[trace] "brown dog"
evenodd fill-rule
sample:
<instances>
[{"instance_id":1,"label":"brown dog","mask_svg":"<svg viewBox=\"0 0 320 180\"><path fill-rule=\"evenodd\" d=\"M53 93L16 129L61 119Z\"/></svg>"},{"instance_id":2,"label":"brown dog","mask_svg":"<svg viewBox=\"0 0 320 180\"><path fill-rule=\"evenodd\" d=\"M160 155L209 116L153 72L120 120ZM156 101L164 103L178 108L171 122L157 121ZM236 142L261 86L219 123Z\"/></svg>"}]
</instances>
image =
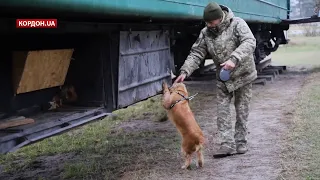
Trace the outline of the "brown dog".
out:
<instances>
[{"instance_id":1,"label":"brown dog","mask_svg":"<svg viewBox=\"0 0 320 180\"><path fill-rule=\"evenodd\" d=\"M188 93L186 87L183 83L174 83L170 89L169 89L167 84L165 82L161 85L163 86L163 90L162 105L166 109L168 117L174 124L178 130L182 138L181 152L182 152L185 159L185 163L181 168L183 169L190 168L192 154L195 152L197 153L199 167L202 167L204 162L203 155L202 151L205 140L204 136L199 126L196 121L194 116L189 106L188 97Z\"/></svg>"}]
</instances>

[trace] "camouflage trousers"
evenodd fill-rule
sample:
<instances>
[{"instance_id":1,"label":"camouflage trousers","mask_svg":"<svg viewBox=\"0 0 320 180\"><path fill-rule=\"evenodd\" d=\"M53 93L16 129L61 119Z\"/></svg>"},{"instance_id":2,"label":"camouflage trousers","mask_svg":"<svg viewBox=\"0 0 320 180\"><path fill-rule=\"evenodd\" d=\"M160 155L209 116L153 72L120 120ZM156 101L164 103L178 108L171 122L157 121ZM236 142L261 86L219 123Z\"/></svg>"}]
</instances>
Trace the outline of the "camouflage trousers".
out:
<instances>
[{"instance_id":1,"label":"camouflage trousers","mask_svg":"<svg viewBox=\"0 0 320 180\"><path fill-rule=\"evenodd\" d=\"M217 84L217 114L217 119L218 133L220 141L222 145L224 144L233 147L237 144L247 144L247 121L249 114L250 103L252 96L252 82L238 89L233 92L229 93L223 82L218 81ZM234 132L232 128L233 126L231 117L231 113L230 109L231 101L234 96L234 104L236 112L236 117L235 130Z\"/></svg>"}]
</instances>

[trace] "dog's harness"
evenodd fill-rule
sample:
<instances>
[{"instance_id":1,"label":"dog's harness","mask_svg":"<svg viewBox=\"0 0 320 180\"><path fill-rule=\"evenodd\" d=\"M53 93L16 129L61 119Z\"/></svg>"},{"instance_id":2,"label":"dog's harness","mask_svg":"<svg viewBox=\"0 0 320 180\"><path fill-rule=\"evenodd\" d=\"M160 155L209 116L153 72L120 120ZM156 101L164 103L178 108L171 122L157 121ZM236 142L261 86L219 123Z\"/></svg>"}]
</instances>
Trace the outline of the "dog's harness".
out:
<instances>
[{"instance_id":1,"label":"dog's harness","mask_svg":"<svg viewBox=\"0 0 320 180\"><path fill-rule=\"evenodd\" d=\"M186 100L188 101L193 99L198 93L195 94L189 97L184 96L184 95L177 91L175 92L180 95L181 97L182 95L182 98L176 101L171 105L169 109L172 109L175 105L181 101Z\"/></svg>"}]
</instances>

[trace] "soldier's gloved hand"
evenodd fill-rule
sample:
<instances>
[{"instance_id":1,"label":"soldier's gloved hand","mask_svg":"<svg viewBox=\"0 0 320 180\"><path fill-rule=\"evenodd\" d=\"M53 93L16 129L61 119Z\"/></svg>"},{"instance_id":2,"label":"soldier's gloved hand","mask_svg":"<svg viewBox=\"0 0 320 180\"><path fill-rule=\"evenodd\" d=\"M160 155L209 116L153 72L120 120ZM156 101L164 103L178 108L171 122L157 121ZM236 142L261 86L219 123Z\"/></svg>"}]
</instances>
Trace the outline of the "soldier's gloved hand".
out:
<instances>
[{"instance_id":1,"label":"soldier's gloved hand","mask_svg":"<svg viewBox=\"0 0 320 180\"><path fill-rule=\"evenodd\" d=\"M183 82L186 77L186 74L185 73L181 73L174 82L174 83L178 83Z\"/></svg>"},{"instance_id":2,"label":"soldier's gloved hand","mask_svg":"<svg viewBox=\"0 0 320 180\"><path fill-rule=\"evenodd\" d=\"M221 67L222 65L224 69L228 70L232 70L235 66L235 64L230 60L229 60L225 62L220 65Z\"/></svg>"}]
</instances>

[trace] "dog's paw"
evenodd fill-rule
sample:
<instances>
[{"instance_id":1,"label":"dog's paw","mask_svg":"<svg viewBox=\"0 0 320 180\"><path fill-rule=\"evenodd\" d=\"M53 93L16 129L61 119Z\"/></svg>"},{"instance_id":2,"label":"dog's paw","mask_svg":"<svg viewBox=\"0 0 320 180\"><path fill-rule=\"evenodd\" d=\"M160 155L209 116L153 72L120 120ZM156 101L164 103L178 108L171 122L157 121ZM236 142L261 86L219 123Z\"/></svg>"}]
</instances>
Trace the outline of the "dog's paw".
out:
<instances>
[{"instance_id":1,"label":"dog's paw","mask_svg":"<svg viewBox=\"0 0 320 180\"><path fill-rule=\"evenodd\" d=\"M190 170L191 168L190 164L189 166L184 165L180 168L184 170L186 169Z\"/></svg>"}]
</instances>

